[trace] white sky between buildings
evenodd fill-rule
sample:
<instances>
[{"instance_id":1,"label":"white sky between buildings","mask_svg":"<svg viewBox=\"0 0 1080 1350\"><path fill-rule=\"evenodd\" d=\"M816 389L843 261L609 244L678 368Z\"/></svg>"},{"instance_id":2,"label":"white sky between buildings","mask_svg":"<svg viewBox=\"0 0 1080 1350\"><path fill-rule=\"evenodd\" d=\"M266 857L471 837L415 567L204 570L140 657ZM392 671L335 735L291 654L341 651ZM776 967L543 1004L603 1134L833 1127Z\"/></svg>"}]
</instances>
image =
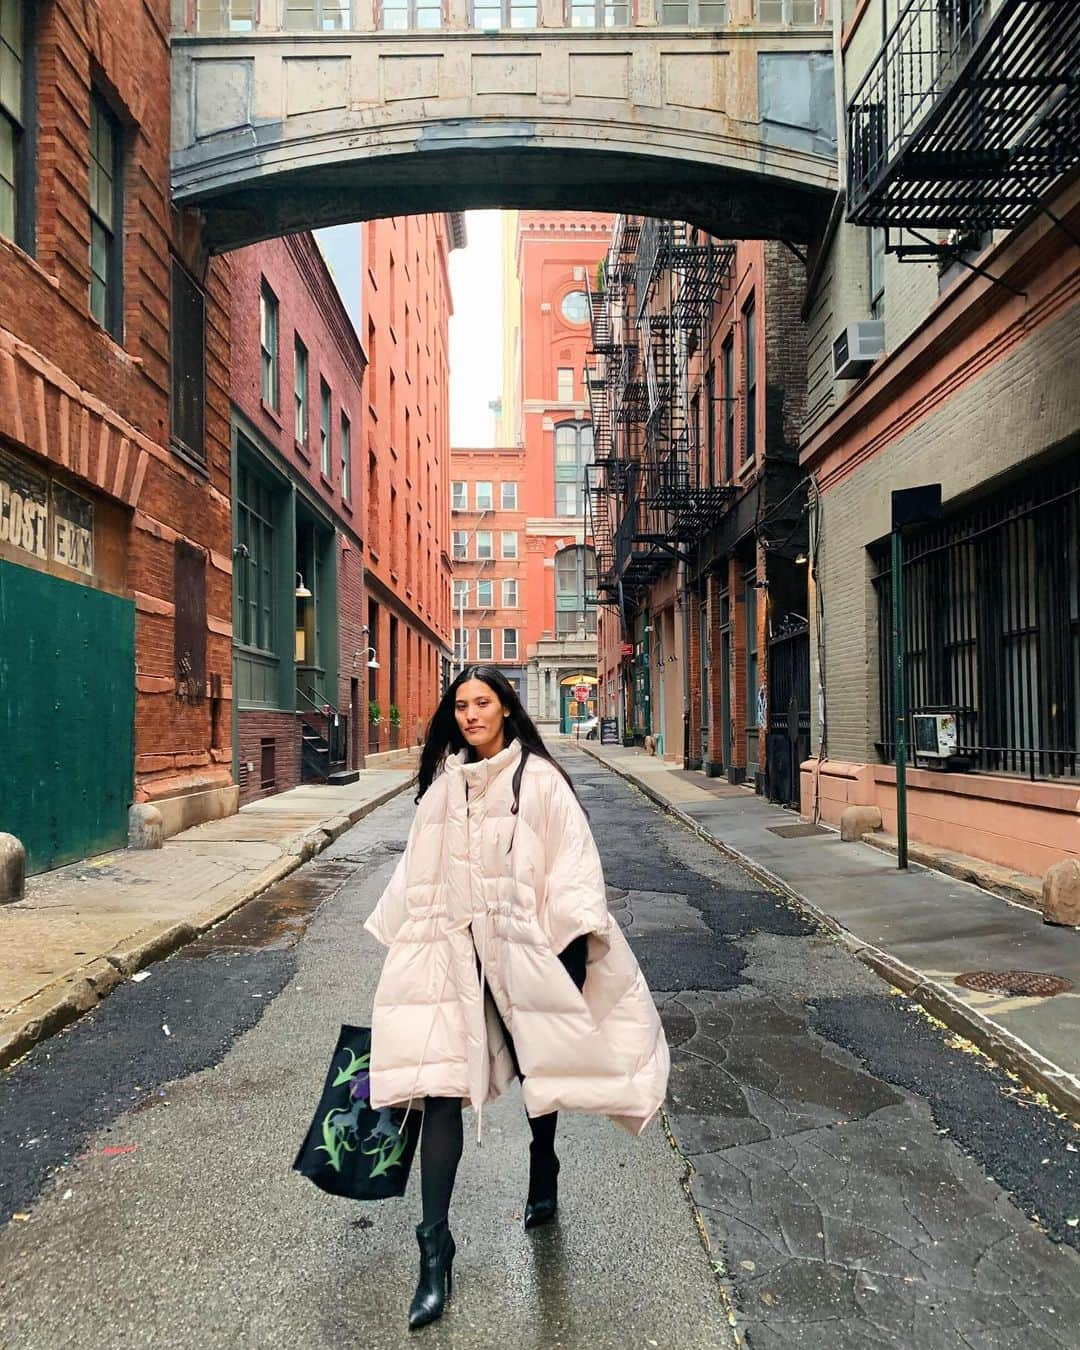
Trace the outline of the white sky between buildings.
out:
<instances>
[{"instance_id":1,"label":"white sky between buildings","mask_svg":"<svg viewBox=\"0 0 1080 1350\"><path fill-rule=\"evenodd\" d=\"M449 324L451 446L457 447L489 447L494 445L495 417L488 404L500 396L502 385L502 336L501 211L493 210L466 212L467 248L450 253L449 269L454 313ZM349 224L316 231L316 238L357 333L364 340L361 306L361 286L363 271L361 225Z\"/></svg>"}]
</instances>

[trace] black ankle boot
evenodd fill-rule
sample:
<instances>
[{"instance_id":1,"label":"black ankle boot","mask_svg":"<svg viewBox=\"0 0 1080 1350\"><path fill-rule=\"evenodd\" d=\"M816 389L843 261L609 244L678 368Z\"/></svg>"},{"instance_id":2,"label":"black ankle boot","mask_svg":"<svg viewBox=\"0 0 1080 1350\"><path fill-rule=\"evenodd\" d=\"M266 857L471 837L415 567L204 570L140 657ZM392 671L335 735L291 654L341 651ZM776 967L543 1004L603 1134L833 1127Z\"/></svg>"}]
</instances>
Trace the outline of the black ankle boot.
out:
<instances>
[{"instance_id":1,"label":"black ankle boot","mask_svg":"<svg viewBox=\"0 0 1080 1350\"><path fill-rule=\"evenodd\" d=\"M409 1318L410 1329L417 1329L441 1317L445 1303L452 1293L452 1265L456 1248L447 1220L443 1219L426 1228L422 1224L417 1227L416 1234L420 1249L420 1271L418 1284L410 1307Z\"/></svg>"},{"instance_id":2,"label":"black ankle boot","mask_svg":"<svg viewBox=\"0 0 1080 1350\"><path fill-rule=\"evenodd\" d=\"M553 1151L546 1150L538 1154L535 1149L530 1148L530 1175L528 1197L524 1215L524 1229L529 1230L550 1222L554 1218L557 1208L557 1179L560 1168L559 1160Z\"/></svg>"}]
</instances>

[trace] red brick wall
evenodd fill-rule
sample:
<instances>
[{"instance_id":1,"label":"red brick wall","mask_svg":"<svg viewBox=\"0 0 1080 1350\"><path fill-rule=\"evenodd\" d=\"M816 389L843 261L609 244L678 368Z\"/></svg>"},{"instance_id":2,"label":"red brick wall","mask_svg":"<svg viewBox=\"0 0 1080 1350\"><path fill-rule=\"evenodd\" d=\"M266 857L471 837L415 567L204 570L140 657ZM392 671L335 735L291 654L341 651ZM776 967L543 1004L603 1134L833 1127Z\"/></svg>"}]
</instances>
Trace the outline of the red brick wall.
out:
<instances>
[{"instance_id":1,"label":"red brick wall","mask_svg":"<svg viewBox=\"0 0 1080 1350\"><path fill-rule=\"evenodd\" d=\"M377 740L379 751L390 748L390 614L396 615L398 637L396 706L400 713L399 745L416 743L417 727L425 727L438 702L441 658L451 646L449 485L450 481L448 328L451 302L447 264L450 245L447 220L442 214L377 220L364 224L363 308L369 364L361 462L367 496L364 558L366 590L379 604L378 633L367 636L381 666L376 675L376 698L382 714ZM368 704L366 660L359 663L363 708Z\"/></svg>"},{"instance_id":2,"label":"red brick wall","mask_svg":"<svg viewBox=\"0 0 1080 1350\"><path fill-rule=\"evenodd\" d=\"M130 523L123 549L126 592L136 601L136 799L154 799L230 783L231 647L231 534L229 495L227 263L205 260L196 222L169 209L170 100L169 7L167 0L116 0L105 7L60 0L40 8L37 45L38 125L35 257L0 239L0 295L19 298L0 316L0 432L11 444L51 461L73 481L128 508ZM90 92L94 80L125 124L124 327L121 341L113 340L88 313L88 136ZM171 250L176 251L207 289L206 469L192 468L169 449L169 307ZM174 650L174 546L179 539L197 546L206 558L207 675L220 677L222 701L178 699Z\"/></svg>"},{"instance_id":3,"label":"red brick wall","mask_svg":"<svg viewBox=\"0 0 1080 1350\"><path fill-rule=\"evenodd\" d=\"M301 731L299 718L290 713L259 710L245 710L238 713L238 756L241 805L288 789L300 782ZM262 738L272 738L275 743L275 781L273 786L263 790L260 777Z\"/></svg>"}]
</instances>

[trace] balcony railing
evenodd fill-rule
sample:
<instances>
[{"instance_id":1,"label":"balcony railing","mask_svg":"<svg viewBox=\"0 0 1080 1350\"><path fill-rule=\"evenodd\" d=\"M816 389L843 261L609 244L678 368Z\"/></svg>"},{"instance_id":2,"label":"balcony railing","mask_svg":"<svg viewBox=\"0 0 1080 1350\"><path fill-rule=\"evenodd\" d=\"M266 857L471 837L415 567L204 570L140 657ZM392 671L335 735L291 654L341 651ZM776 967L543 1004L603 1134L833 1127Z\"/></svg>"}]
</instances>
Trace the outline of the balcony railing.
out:
<instances>
[{"instance_id":1,"label":"balcony railing","mask_svg":"<svg viewBox=\"0 0 1080 1350\"><path fill-rule=\"evenodd\" d=\"M1080 163L1080 76L1080 5L1073 0L908 0L848 106L848 217L859 225L977 230L1013 226L1040 200L1060 175Z\"/></svg>"},{"instance_id":2,"label":"balcony railing","mask_svg":"<svg viewBox=\"0 0 1080 1350\"><path fill-rule=\"evenodd\" d=\"M732 25L805 27L829 24L830 0L530 0L529 4L519 0L172 0L173 32L209 34L264 32L422 31L436 29L491 31L541 29L607 30L627 28L684 27L707 30Z\"/></svg>"}]
</instances>

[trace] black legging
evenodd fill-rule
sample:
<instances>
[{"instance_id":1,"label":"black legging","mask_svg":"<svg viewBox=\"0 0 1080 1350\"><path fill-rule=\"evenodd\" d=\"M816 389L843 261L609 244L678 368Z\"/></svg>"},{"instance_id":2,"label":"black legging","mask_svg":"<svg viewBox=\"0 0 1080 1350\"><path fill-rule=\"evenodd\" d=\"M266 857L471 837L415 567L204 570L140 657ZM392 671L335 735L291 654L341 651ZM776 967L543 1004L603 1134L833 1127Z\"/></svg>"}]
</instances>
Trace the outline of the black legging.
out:
<instances>
[{"instance_id":1,"label":"black legging","mask_svg":"<svg viewBox=\"0 0 1080 1350\"><path fill-rule=\"evenodd\" d=\"M427 1097L425 1103L420 1147L423 1223L426 1228L447 1217L463 1145L462 1103L460 1098ZM532 1173L537 1164L551 1166L554 1161L554 1143L558 1119L557 1111L529 1119L532 1139ZM580 992L585 982L587 958L587 934L574 939L560 954L560 959ZM523 1078L512 1040L499 1017L519 1080ZM491 996L485 984L485 998Z\"/></svg>"}]
</instances>

